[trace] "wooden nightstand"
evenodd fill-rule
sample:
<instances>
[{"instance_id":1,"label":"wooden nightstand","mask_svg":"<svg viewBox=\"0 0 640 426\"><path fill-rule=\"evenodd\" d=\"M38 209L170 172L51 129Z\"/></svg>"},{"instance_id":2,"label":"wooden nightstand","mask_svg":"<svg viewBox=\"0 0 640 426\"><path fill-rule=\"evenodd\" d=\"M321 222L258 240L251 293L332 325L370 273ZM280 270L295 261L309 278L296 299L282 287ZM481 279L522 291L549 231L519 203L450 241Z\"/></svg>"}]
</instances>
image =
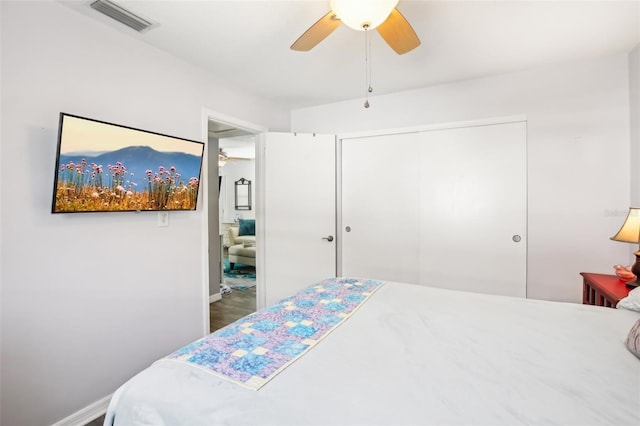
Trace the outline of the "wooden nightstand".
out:
<instances>
[{"instance_id":1,"label":"wooden nightstand","mask_svg":"<svg viewBox=\"0 0 640 426\"><path fill-rule=\"evenodd\" d=\"M631 288L627 287L624 282L620 281L618 277L614 275L581 272L583 279L583 304L587 304L615 308L618 302L622 299L627 296Z\"/></svg>"}]
</instances>

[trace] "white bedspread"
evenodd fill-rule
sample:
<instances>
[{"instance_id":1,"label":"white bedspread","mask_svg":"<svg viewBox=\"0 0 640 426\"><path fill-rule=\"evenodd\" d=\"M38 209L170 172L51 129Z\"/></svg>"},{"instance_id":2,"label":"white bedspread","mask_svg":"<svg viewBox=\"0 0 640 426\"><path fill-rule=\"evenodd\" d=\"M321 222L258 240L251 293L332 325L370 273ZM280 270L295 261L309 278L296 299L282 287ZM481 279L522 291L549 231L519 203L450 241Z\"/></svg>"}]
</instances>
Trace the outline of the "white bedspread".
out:
<instances>
[{"instance_id":1,"label":"white bedspread","mask_svg":"<svg viewBox=\"0 0 640 426\"><path fill-rule=\"evenodd\" d=\"M626 310L459 292L399 283L386 283L358 312L318 345L258 391L250 390L189 365L172 361L159 361L131 379L115 393L104 424L135 425L435 425L640 425L640 361L624 347L624 340L640 313Z\"/></svg>"}]
</instances>

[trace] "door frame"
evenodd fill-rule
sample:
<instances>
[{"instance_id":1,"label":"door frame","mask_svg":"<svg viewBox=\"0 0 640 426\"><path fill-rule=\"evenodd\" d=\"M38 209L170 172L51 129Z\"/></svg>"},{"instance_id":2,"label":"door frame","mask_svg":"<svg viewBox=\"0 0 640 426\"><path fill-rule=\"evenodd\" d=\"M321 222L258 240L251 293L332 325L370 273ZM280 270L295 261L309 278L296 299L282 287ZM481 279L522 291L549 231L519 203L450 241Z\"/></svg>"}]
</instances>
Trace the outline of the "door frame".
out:
<instances>
[{"instance_id":1,"label":"door frame","mask_svg":"<svg viewBox=\"0 0 640 426\"><path fill-rule=\"evenodd\" d=\"M209 195L209 183L210 177L216 181L219 174L218 168L209 171L209 162L208 153L209 149L208 128L210 121L222 123L248 132L256 135L269 131L267 127L202 107L201 119L202 127L202 139L206 145L205 153L201 175L201 200L199 204L203 206L202 223L203 232L201 249L203 266L201 287L203 302L203 335L210 335L210 320L209 311L210 299L209 290L211 253L210 252L210 235L219 235L219 200L217 196L214 203L216 206L215 213L217 220L210 222ZM257 276L256 283L256 301L263 292L261 280ZM220 249L217 241L215 245L216 249L212 251L213 255L218 254L217 258L221 258L222 253L218 253ZM214 193L218 193L218 187L216 183L211 189ZM256 149L256 165L259 161L259 154ZM256 169L256 178L258 174Z\"/></svg>"}]
</instances>

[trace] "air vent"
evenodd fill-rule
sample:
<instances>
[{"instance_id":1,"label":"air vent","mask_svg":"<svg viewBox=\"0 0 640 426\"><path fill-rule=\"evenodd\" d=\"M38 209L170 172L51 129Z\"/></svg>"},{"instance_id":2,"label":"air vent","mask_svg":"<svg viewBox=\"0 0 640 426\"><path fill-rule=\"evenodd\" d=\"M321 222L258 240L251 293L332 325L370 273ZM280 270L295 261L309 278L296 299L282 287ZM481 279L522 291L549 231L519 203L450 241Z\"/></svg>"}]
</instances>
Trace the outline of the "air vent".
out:
<instances>
[{"instance_id":1,"label":"air vent","mask_svg":"<svg viewBox=\"0 0 640 426\"><path fill-rule=\"evenodd\" d=\"M143 32L149 29L154 23L142 18L111 1L107 0L97 0L90 4L92 8L129 27L138 32Z\"/></svg>"}]
</instances>

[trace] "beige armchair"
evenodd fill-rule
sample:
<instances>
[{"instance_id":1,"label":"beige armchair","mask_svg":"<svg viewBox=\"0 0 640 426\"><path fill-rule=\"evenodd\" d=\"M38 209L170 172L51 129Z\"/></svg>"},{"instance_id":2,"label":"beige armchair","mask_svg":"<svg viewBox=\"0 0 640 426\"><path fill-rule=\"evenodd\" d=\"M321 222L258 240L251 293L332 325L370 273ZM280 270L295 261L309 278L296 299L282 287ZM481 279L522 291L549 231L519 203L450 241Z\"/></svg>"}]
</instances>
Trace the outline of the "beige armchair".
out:
<instances>
[{"instance_id":1,"label":"beige armchair","mask_svg":"<svg viewBox=\"0 0 640 426\"><path fill-rule=\"evenodd\" d=\"M247 235L239 236L239 227L230 227L228 232L230 245L228 251L230 268L233 269L236 263L253 266L256 267L255 255L256 257L255 235Z\"/></svg>"}]
</instances>

